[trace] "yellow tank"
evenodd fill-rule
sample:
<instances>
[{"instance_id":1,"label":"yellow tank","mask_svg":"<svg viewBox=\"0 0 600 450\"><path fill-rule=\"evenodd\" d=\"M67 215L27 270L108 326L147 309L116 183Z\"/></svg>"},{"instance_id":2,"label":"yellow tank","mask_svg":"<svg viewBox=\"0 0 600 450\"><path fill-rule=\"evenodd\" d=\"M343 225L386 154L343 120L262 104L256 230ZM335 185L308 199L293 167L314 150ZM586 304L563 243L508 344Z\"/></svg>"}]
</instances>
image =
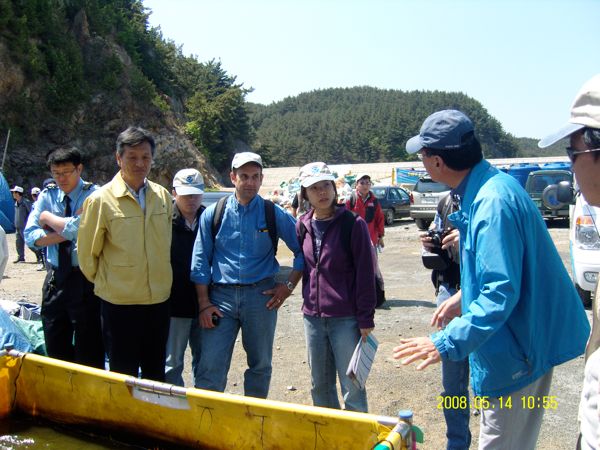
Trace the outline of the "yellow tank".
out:
<instances>
[{"instance_id":1,"label":"yellow tank","mask_svg":"<svg viewBox=\"0 0 600 450\"><path fill-rule=\"evenodd\" d=\"M385 439L397 422L395 418L321 408L219 393L149 381L36 355L11 351L0 356L0 419L6 419L14 410L65 424L86 425L153 438L197 448L216 449L345 449L371 449L379 442Z\"/></svg>"}]
</instances>

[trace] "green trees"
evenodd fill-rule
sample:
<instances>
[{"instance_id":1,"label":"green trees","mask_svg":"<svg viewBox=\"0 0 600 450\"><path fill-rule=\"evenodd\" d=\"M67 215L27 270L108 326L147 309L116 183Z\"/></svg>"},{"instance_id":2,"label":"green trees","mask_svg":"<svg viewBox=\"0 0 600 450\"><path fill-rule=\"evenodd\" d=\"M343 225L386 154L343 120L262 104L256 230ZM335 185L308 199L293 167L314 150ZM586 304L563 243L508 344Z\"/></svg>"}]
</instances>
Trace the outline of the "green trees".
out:
<instances>
[{"instance_id":1,"label":"green trees","mask_svg":"<svg viewBox=\"0 0 600 450\"><path fill-rule=\"evenodd\" d=\"M435 91L417 91L407 92L366 87L315 90L267 106L250 105L250 120L257 133L254 146L272 165L300 165L312 160L324 160L330 163L351 163L410 160L415 158L406 154L404 147L406 140L417 133L423 120L434 111L449 108L461 109L473 119L487 157L508 157L517 155L517 144L512 136L504 132L499 122L488 114L479 102L461 93L450 93Z\"/></svg>"},{"instance_id":2,"label":"green trees","mask_svg":"<svg viewBox=\"0 0 600 450\"><path fill-rule=\"evenodd\" d=\"M220 63L213 60L196 68L196 70L188 70L186 79L188 83L195 87L195 93L187 102L187 111L189 119L186 125L186 131L192 138L194 142L210 159L217 168L225 169L230 161L236 141L248 142L250 138L250 130L248 117L245 104L245 95L249 92L240 85L235 84L235 78L228 75L222 68Z\"/></svg>"},{"instance_id":3,"label":"green trees","mask_svg":"<svg viewBox=\"0 0 600 450\"><path fill-rule=\"evenodd\" d=\"M196 144L219 169L225 167L237 142L249 142L251 136L245 101L246 90L215 61L203 63L191 56L185 56L174 42L164 39L160 29L150 27L148 21L149 13L140 0L0 0L0 58L6 57L2 49L7 49L14 77L13 85L22 87L1 93L0 103L7 112L0 117L0 129L12 128L16 136L34 142L43 131L52 129L53 136L61 141L85 116L85 108L94 108L89 117L91 127L100 125L102 120L114 120L121 114L127 117L146 111L145 121L159 117L165 112L180 122Z\"/></svg>"}]
</instances>

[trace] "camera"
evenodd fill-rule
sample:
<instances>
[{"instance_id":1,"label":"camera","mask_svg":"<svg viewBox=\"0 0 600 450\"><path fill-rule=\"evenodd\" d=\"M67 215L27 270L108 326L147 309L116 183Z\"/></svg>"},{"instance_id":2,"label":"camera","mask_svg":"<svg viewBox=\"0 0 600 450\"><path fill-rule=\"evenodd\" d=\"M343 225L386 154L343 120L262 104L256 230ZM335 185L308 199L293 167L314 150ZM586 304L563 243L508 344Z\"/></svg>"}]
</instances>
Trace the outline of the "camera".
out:
<instances>
[{"instance_id":1,"label":"camera","mask_svg":"<svg viewBox=\"0 0 600 450\"><path fill-rule=\"evenodd\" d=\"M437 248L441 249L442 242L443 238L448 234L445 230L433 230L431 229L427 231L427 236L431 238L431 243Z\"/></svg>"},{"instance_id":2,"label":"camera","mask_svg":"<svg viewBox=\"0 0 600 450\"><path fill-rule=\"evenodd\" d=\"M430 230L427 231L427 236L431 238L432 247L423 250L422 255L422 260L423 264L427 269L438 270L444 270L448 268L450 261L449 253L441 248L443 239L448 234L448 230Z\"/></svg>"},{"instance_id":3,"label":"camera","mask_svg":"<svg viewBox=\"0 0 600 450\"><path fill-rule=\"evenodd\" d=\"M215 313L213 313L211 317L212 321L212 323L216 328L219 325L220 321L220 317Z\"/></svg>"}]
</instances>

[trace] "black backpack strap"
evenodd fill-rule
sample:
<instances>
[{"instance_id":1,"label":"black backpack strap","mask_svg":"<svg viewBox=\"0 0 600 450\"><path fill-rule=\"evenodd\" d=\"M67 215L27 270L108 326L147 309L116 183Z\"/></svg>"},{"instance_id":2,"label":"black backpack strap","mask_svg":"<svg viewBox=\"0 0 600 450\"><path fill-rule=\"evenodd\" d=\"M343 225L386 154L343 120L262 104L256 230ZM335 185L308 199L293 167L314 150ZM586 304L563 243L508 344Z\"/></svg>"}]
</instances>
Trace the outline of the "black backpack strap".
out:
<instances>
[{"instance_id":1,"label":"black backpack strap","mask_svg":"<svg viewBox=\"0 0 600 450\"><path fill-rule=\"evenodd\" d=\"M350 210L345 210L341 218L342 221L341 226L341 232L340 234L342 242L342 245L346 253L348 258L353 261L351 242L352 231L358 215Z\"/></svg>"},{"instance_id":2,"label":"black backpack strap","mask_svg":"<svg viewBox=\"0 0 600 450\"><path fill-rule=\"evenodd\" d=\"M350 197L350 209L353 210L356 204L356 191L353 191Z\"/></svg>"},{"instance_id":3,"label":"black backpack strap","mask_svg":"<svg viewBox=\"0 0 600 450\"><path fill-rule=\"evenodd\" d=\"M215 208L212 224L212 238L214 243L217 234L220 228L222 223L225 210L225 206L229 196L226 196L219 199Z\"/></svg>"},{"instance_id":4,"label":"black backpack strap","mask_svg":"<svg viewBox=\"0 0 600 450\"><path fill-rule=\"evenodd\" d=\"M278 238L277 230L275 214L275 206L273 202L264 198L265 219L268 231L272 244L274 252L274 257L277 253L278 245L279 236Z\"/></svg>"},{"instance_id":5,"label":"black backpack strap","mask_svg":"<svg viewBox=\"0 0 600 450\"><path fill-rule=\"evenodd\" d=\"M300 248L301 250L303 249L303 245L307 231L306 227L302 221L299 221L299 232L298 236Z\"/></svg>"}]
</instances>

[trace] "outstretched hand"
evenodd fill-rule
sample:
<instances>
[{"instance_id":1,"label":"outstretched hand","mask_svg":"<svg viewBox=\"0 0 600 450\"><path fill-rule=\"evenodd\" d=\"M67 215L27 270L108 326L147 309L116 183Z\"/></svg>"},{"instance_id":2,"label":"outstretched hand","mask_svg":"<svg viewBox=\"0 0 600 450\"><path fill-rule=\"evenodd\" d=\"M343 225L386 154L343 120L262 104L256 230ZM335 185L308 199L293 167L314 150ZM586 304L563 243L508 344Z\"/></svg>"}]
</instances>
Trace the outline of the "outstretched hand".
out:
<instances>
[{"instance_id":1,"label":"outstretched hand","mask_svg":"<svg viewBox=\"0 0 600 450\"><path fill-rule=\"evenodd\" d=\"M406 358L401 361L402 365L407 365L419 360L423 361L417 366L417 370L422 370L430 365L441 361L441 355L429 337L417 337L415 338L401 339L401 344L393 349L393 355L394 359Z\"/></svg>"}]
</instances>

